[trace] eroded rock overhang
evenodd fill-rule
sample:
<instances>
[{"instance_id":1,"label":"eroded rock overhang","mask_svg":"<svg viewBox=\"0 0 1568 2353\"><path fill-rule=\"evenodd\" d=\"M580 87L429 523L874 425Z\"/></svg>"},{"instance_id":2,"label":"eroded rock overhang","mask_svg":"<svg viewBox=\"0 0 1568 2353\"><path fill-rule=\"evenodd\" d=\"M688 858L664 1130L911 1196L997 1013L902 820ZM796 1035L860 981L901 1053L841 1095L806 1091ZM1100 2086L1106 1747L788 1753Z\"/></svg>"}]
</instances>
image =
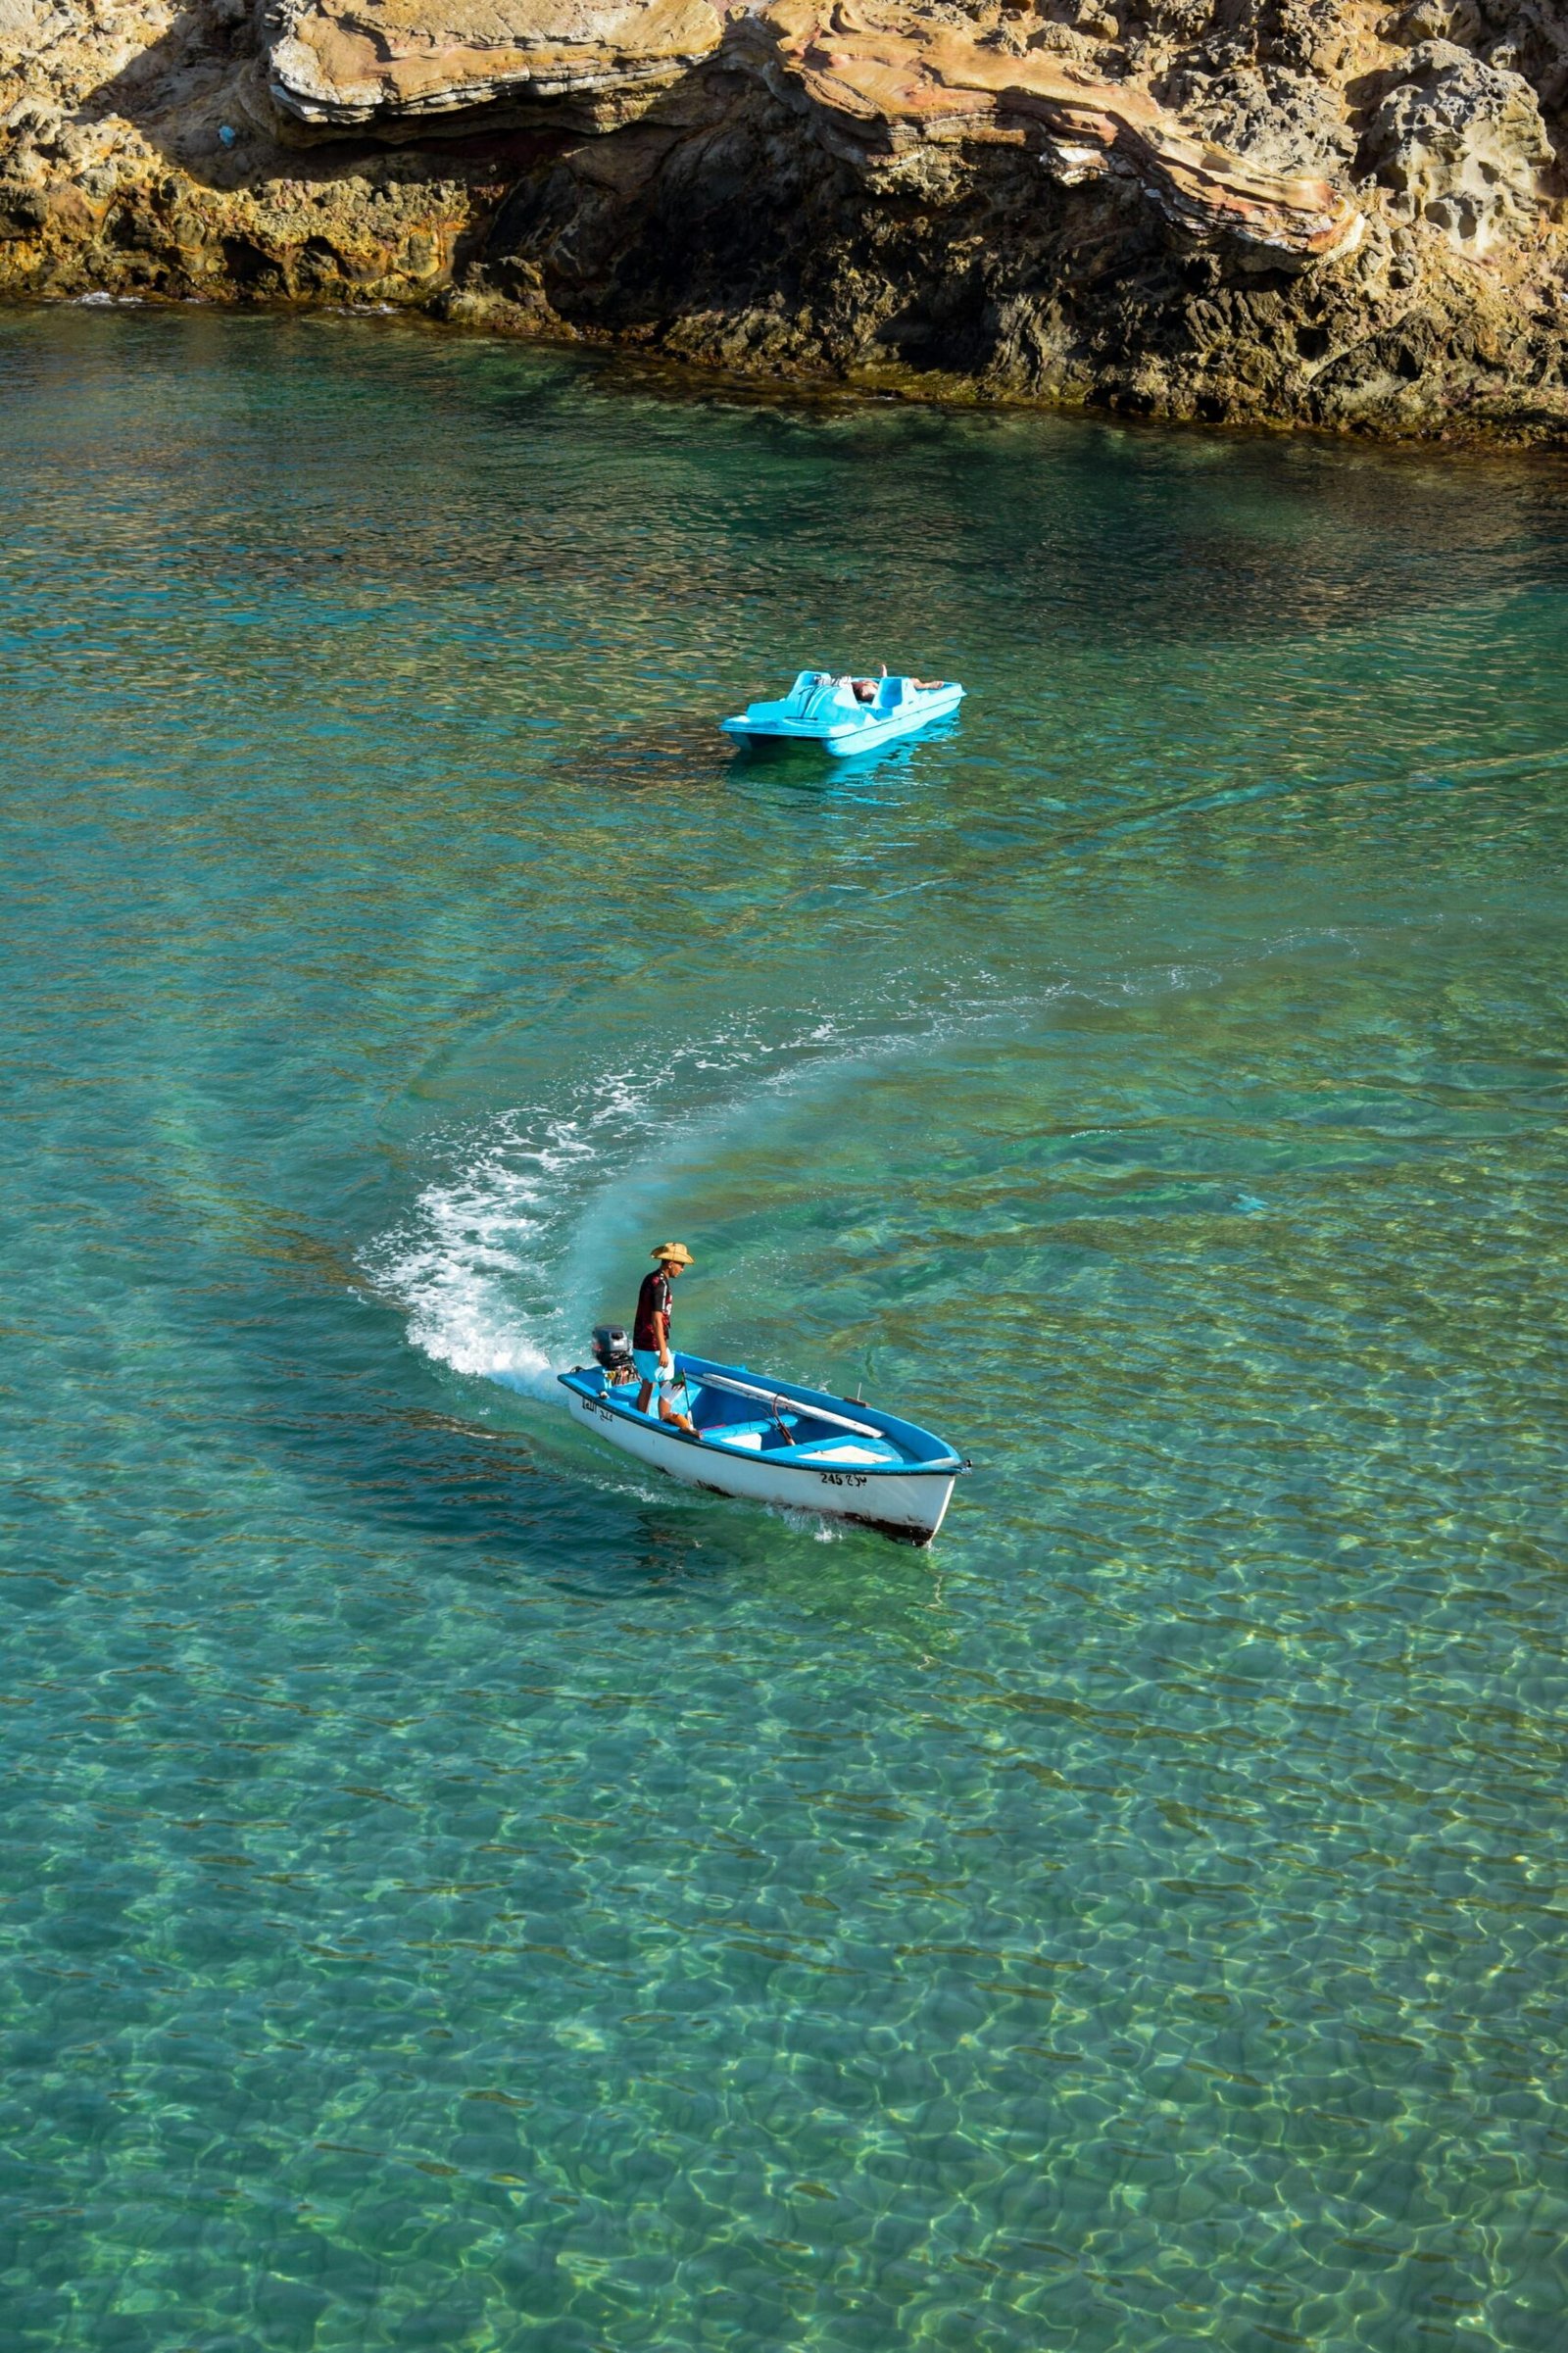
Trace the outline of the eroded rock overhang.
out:
<instances>
[{"instance_id":1,"label":"eroded rock overhang","mask_svg":"<svg viewBox=\"0 0 1568 2353\"><path fill-rule=\"evenodd\" d=\"M858 0L774 0L773 6L737 22L731 41L780 95L797 95L818 113L831 141L875 173L919 147L1007 143L1033 150L1047 174L1069 185L1115 172L1133 179L1166 221L1193 234L1227 237L1282 260L1303 261L1351 253L1364 234L1364 218L1348 194L1322 176L1282 177L1258 170L1195 133L1135 82L1102 80L1051 51L1031 53L1019 38L1017 8L983 10L959 28L910 8Z\"/></svg>"},{"instance_id":2,"label":"eroded rock overhang","mask_svg":"<svg viewBox=\"0 0 1568 2353\"><path fill-rule=\"evenodd\" d=\"M822 145L854 162L872 185L897 186L912 151L1012 145L1032 151L1044 173L1066 185L1114 174L1134 183L1165 221L1192 236L1225 238L1287 263L1353 252L1366 224L1353 199L1324 176L1271 174L1201 135L1135 80L1103 78L1030 39L1035 21L1012 0L980 6L961 22L894 0L790 0L721 18L708 0L277 0L266 22L268 87L282 115L318 135L368 129L396 136L402 126L518 102L585 106L593 128L608 128L722 50L722 65L757 76L804 115Z\"/></svg>"},{"instance_id":3,"label":"eroded rock overhang","mask_svg":"<svg viewBox=\"0 0 1568 2353\"><path fill-rule=\"evenodd\" d=\"M588 100L596 114L614 121L618 102L663 87L712 53L721 41L722 22L708 0L279 0L265 22L269 94L285 116L315 129L389 128L518 100Z\"/></svg>"}]
</instances>

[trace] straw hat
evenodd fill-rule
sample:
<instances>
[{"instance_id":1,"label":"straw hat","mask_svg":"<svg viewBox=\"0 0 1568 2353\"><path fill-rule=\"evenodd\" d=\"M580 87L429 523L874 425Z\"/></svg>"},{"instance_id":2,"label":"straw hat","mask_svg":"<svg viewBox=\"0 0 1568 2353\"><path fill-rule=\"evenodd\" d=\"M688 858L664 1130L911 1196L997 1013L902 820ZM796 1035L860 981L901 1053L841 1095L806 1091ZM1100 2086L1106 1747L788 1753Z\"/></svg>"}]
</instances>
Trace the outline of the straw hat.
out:
<instances>
[{"instance_id":1,"label":"straw hat","mask_svg":"<svg viewBox=\"0 0 1568 2353\"><path fill-rule=\"evenodd\" d=\"M654 1248L650 1254L658 1261L673 1261L684 1267L694 1262L691 1254L683 1244L676 1242L665 1242Z\"/></svg>"}]
</instances>

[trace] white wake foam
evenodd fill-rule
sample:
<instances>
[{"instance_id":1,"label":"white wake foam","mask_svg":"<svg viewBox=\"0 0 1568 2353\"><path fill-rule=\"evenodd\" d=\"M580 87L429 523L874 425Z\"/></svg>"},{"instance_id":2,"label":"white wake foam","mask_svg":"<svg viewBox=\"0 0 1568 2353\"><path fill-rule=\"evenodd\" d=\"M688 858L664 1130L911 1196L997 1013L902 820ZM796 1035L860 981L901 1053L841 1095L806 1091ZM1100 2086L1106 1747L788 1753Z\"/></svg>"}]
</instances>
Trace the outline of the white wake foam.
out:
<instances>
[{"instance_id":1,"label":"white wake foam","mask_svg":"<svg viewBox=\"0 0 1568 2353\"><path fill-rule=\"evenodd\" d=\"M438 1167L399 1225L361 1253L361 1265L376 1291L404 1309L411 1344L457 1373L490 1380L529 1397L561 1401L555 1372L582 1359L590 1326L606 1311L602 1288L606 1265L624 1257L629 1235L684 1221L673 1209L709 1172L733 1163L736 1129L786 1105L802 1087L851 1083L856 1071L1002 1024L1012 1030L1037 1022L1046 1003L1076 995L1095 1002L1200 989L1224 980L1224 955L1208 965L1111 967L1021 996L1004 995L987 972L954 985L938 1005L898 1005L910 975L891 974L881 1003L850 1011L805 1007L768 1035L765 1016L740 1016L702 1037L649 1039L641 1066L616 1066L562 1082L562 1099L511 1111L482 1129L428 1140Z\"/></svg>"},{"instance_id":2,"label":"white wake foam","mask_svg":"<svg viewBox=\"0 0 1568 2353\"><path fill-rule=\"evenodd\" d=\"M538 1145L530 1145L513 1117L489 1137L466 1142L466 1165L423 1187L407 1221L365 1254L363 1263L377 1289L406 1308L410 1343L456 1372L492 1379L526 1396L555 1397L553 1347L559 1308L553 1312L543 1272L559 1255L563 1203L571 1197L570 1171L592 1153L559 1121Z\"/></svg>"},{"instance_id":3,"label":"white wake foam","mask_svg":"<svg viewBox=\"0 0 1568 2353\"><path fill-rule=\"evenodd\" d=\"M651 1045L647 1069L605 1069L569 1090L566 1104L517 1109L481 1131L432 1143L445 1167L420 1190L406 1220L364 1251L360 1263L376 1290L405 1309L410 1343L458 1373L489 1379L528 1396L557 1399L556 1369L581 1359L587 1332L603 1305L597 1291L605 1261L618 1251L621 1228L653 1218L681 1176L722 1154L723 1130L803 1081L927 1043L949 1021L913 1021L893 1034L812 1012L771 1040L744 1020L700 1039Z\"/></svg>"}]
</instances>

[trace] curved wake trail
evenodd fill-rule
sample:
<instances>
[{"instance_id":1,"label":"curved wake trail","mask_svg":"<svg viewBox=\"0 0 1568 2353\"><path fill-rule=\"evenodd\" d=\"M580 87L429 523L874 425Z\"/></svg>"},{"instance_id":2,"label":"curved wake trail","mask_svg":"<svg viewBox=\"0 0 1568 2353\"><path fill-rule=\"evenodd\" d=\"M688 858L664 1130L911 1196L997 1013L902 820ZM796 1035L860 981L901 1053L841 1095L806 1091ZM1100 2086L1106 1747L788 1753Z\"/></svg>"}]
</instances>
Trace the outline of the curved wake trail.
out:
<instances>
[{"instance_id":1,"label":"curved wake trail","mask_svg":"<svg viewBox=\"0 0 1568 2353\"><path fill-rule=\"evenodd\" d=\"M807 1095L851 1085L857 1075L1000 1028L1035 1028L1049 1005L1075 996L1102 1005L1223 986L1228 970L1317 942L1353 956L1357 943L1331 926L1278 934L1241 950L1226 946L1182 961L1105 968L1018 996L1006 994L988 973L932 1007L871 1007L859 1018L808 1009L768 1037L757 1015L704 1037L644 1042L642 1066L606 1068L564 1080L563 1099L511 1109L484 1127L432 1138L430 1148L444 1164L417 1194L406 1218L361 1252L360 1264L375 1291L403 1308L411 1345L449 1369L544 1400L558 1400L557 1371L582 1359L590 1326L612 1312L605 1298L607 1269L635 1267L654 1228L681 1229L716 1177L730 1184L762 1131L787 1118Z\"/></svg>"},{"instance_id":2,"label":"curved wake trail","mask_svg":"<svg viewBox=\"0 0 1568 2353\"><path fill-rule=\"evenodd\" d=\"M478 1144L470 1164L451 1178L424 1186L408 1220L361 1257L376 1288L405 1308L411 1345L458 1373L492 1379L526 1396L555 1397L552 1317L543 1303L528 1298L537 1267L555 1254L564 1202L572 1198L568 1172L593 1155L566 1131L531 1147L510 1118L494 1136Z\"/></svg>"},{"instance_id":3,"label":"curved wake trail","mask_svg":"<svg viewBox=\"0 0 1568 2353\"><path fill-rule=\"evenodd\" d=\"M581 1358L588 1329L602 1311L603 1269L627 1250L627 1231L676 1214L664 1203L723 1158L734 1129L770 1120L806 1086L844 1082L858 1066L881 1062L997 1017L999 1007L970 1005L939 1015L910 1015L901 1027L807 1014L793 1032L770 1041L747 1027L673 1047L651 1043L647 1070L602 1070L577 1083L564 1105L529 1105L506 1113L480 1132L433 1140L448 1166L421 1189L405 1220L361 1252L360 1264L375 1290L404 1308L411 1345L455 1372L497 1382L522 1395L554 1400L557 1369Z\"/></svg>"}]
</instances>

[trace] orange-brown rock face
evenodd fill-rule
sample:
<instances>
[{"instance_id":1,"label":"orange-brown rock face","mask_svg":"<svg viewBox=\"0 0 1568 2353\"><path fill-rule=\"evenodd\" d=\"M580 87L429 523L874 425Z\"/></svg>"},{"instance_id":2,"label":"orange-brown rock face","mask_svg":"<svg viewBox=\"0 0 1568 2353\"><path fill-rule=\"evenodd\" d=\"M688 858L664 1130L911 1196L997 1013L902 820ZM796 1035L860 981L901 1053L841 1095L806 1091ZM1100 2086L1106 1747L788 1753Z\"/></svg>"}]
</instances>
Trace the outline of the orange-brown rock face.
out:
<instances>
[{"instance_id":1,"label":"orange-brown rock face","mask_svg":"<svg viewBox=\"0 0 1568 2353\"><path fill-rule=\"evenodd\" d=\"M671 80L718 47L721 21L707 0L282 0L266 21L267 62L270 93L286 112L313 125L349 126L452 114L509 98L614 100Z\"/></svg>"},{"instance_id":2,"label":"orange-brown rock face","mask_svg":"<svg viewBox=\"0 0 1568 2353\"><path fill-rule=\"evenodd\" d=\"M989 141L1016 143L1038 156L1043 172L1066 185L1120 172L1175 223L1198 234L1227 234L1283 257L1328 257L1352 249L1363 233L1363 217L1348 193L1317 174L1287 177L1256 169L1193 131L1137 84L1100 76L1049 48L1013 53L1022 10L996 5L956 27L915 8L876 5L874 0L778 0L751 22L764 68L795 83L832 128L873 157L879 149L896 156L917 141L951 145Z\"/></svg>"},{"instance_id":3,"label":"orange-brown rock face","mask_svg":"<svg viewBox=\"0 0 1568 2353\"><path fill-rule=\"evenodd\" d=\"M1312 424L1346 430L1568 440L1568 0L0 0L0 295L396 304L505 331L616 340L731 370L945 396L1096 404L1139 415Z\"/></svg>"}]
</instances>

